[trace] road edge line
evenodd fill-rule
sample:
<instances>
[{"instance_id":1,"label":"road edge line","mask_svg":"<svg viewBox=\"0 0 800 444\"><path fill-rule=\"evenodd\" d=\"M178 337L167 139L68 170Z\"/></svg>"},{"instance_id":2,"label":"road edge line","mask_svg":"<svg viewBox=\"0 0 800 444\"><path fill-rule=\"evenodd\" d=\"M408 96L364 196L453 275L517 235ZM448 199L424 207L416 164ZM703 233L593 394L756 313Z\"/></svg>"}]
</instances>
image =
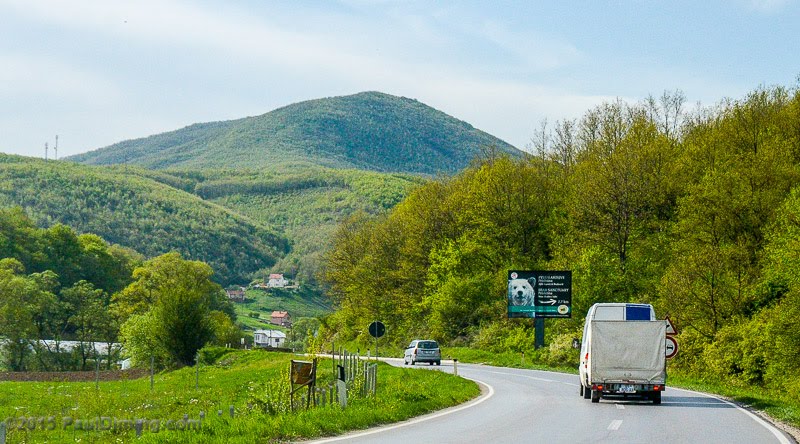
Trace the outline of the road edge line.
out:
<instances>
[{"instance_id":1,"label":"road edge line","mask_svg":"<svg viewBox=\"0 0 800 444\"><path fill-rule=\"evenodd\" d=\"M735 403L721 397L708 393L685 389L672 386L670 389L699 394L714 399L716 399L737 409L743 412L769 431L778 439L781 444L793 444L797 442L793 438L791 439L775 425L749 410Z\"/></svg>"},{"instance_id":2,"label":"road edge line","mask_svg":"<svg viewBox=\"0 0 800 444\"><path fill-rule=\"evenodd\" d=\"M492 386L482 381L475 379L461 376L464 378L476 382L479 386L487 388L486 392L481 388L481 395L465 404L447 408L442 410L407 420L388 426L370 429L366 431L350 433L343 435L311 441L305 441L309 444L322 444L358 438L388 431L434 419L479 405L493 396L495 392Z\"/></svg>"}]
</instances>

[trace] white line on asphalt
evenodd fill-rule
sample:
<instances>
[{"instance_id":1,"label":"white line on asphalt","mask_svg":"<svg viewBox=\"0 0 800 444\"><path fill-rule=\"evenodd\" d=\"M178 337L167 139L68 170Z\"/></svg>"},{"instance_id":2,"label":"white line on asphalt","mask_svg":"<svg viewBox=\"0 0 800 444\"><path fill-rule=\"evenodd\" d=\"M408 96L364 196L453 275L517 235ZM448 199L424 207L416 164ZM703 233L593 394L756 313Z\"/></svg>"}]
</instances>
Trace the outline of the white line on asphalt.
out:
<instances>
[{"instance_id":1,"label":"white line on asphalt","mask_svg":"<svg viewBox=\"0 0 800 444\"><path fill-rule=\"evenodd\" d=\"M620 427L623 421L621 420L615 420L611 422L612 423L608 426L608 430L618 430Z\"/></svg>"},{"instance_id":2,"label":"white line on asphalt","mask_svg":"<svg viewBox=\"0 0 800 444\"><path fill-rule=\"evenodd\" d=\"M621 404L617 403L618 404L615 404L617 409L624 410L625 408L625 406Z\"/></svg>"},{"instance_id":3,"label":"white line on asphalt","mask_svg":"<svg viewBox=\"0 0 800 444\"><path fill-rule=\"evenodd\" d=\"M434 419L478 405L492 397L495 393L493 387L485 382L470 378L464 378L474 381L487 387L488 392L475 400L466 404L439 412L402 422L394 425L370 430L364 432L339 436L310 442L314 444L320 444L333 442L352 439L384 432Z\"/></svg>"},{"instance_id":4,"label":"white line on asphalt","mask_svg":"<svg viewBox=\"0 0 800 444\"><path fill-rule=\"evenodd\" d=\"M491 371L486 371L487 373L491 373L495 374L504 375L516 376L525 378L542 382L556 382L555 380L549 379L530 376L516 373L501 372Z\"/></svg>"},{"instance_id":5,"label":"white line on asphalt","mask_svg":"<svg viewBox=\"0 0 800 444\"><path fill-rule=\"evenodd\" d=\"M674 388L671 389L698 394L711 398L716 399L733 407L745 413L758 423L769 430L778 440L782 444L792 444L792 442L779 430L774 426L757 415L731 402L716 396L711 395L706 393L689 390Z\"/></svg>"}]
</instances>

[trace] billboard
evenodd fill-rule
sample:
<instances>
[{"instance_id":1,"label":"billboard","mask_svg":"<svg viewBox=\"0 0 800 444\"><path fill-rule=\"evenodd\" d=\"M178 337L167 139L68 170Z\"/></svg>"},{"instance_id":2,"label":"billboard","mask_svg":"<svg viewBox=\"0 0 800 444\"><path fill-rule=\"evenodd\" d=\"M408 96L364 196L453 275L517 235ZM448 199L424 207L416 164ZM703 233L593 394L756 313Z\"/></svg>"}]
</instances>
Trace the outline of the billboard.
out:
<instances>
[{"instance_id":1,"label":"billboard","mask_svg":"<svg viewBox=\"0 0 800 444\"><path fill-rule=\"evenodd\" d=\"M508 274L508 290L507 294L509 318L571 318L571 271L533 271L511 270Z\"/></svg>"}]
</instances>

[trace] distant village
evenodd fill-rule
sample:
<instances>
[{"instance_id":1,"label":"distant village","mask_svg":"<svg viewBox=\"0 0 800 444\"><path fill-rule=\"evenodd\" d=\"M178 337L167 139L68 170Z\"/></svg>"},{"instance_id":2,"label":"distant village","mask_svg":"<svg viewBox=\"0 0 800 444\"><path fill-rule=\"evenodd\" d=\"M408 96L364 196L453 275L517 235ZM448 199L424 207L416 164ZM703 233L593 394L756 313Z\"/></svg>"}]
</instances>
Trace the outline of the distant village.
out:
<instances>
[{"instance_id":1,"label":"distant village","mask_svg":"<svg viewBox=\"0 0 800 444\"><path fill-rule=\"evenodd\" d=\"M290 281L284 277L284 274L270 274L268 280L264 282L251 283L248 288L257 289L265 291L275 288L286 289L294 289L299 287L296 285L291 285ZM225 290L228 297L232 302L245 302L246 287L238 287L227 289Z\"/></svg>"},{"instance_id":2,"label":"distant village","mask_svg":"<svg viewBox=\"0 0 800 444\"><path fill-rule=\"evenodd\" d=\"M292 284L283 274L274 273L269 275L268 281L252 283L246 288L241 286L225 290L229 300L236 303L243 303L246 299L246 292L247 288L267 291L270 289L293 289L298 287ZM275 348L280 348L285 346L286 340L286 334L278 330L254 330L254 344L256 347ZM292 322L290 314L286 311L277 310L272 312L269 320L269 324L286 328L291 328Z\"/></svg>"}]
</instances>

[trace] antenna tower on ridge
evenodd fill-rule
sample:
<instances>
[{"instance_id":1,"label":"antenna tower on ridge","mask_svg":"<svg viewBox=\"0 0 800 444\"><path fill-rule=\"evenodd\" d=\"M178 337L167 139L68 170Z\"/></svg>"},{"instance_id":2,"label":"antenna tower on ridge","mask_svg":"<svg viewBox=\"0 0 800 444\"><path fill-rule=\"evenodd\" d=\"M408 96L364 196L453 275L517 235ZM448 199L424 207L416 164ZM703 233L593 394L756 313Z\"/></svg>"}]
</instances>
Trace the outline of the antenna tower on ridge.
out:
<instances>
[{"instance_id":1,"label":"antenna tower on ridge","mask_svg":"<svg viewBox=\"0 0 800 444\"><path fill-rule=\"evenodd\" d=\"M45 142L45 160L48 160L48 144L49 143Z\"/></svg>"},{"instance_id":2,"label":"antenna tower on ridge","mask_svg":"<svg viewBox=\"0 0 800 444\"><path fill-rule=\"evenodd\" d=\"M55 144L54 148L55 154L55 160L58 160L58 155L57 151L58 145L58 135L56 135L55 138Z\"/></svg>"}]
</instances>

